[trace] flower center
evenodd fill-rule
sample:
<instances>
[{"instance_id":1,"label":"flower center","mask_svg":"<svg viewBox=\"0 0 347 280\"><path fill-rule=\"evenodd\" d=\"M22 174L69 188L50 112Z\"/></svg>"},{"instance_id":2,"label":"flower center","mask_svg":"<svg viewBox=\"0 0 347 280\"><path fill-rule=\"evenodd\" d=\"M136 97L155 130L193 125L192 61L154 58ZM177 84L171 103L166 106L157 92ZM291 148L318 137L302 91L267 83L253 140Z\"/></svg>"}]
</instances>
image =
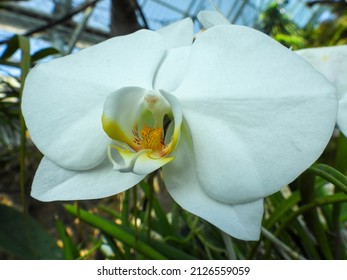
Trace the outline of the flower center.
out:
<instances>
[{"instance_id":1,"label":"flower center","mask_svg":"<svg viewBox=\"0 0 347 280\"><path fill-rule=\"evenodd\" d=\"M132 141L138 146L137 151L144 149L149 149L153 151L154 152L159 152L160 155L160 153L166 146L164 142L163 133L163 129L161 128L151 128L149 127L145 124L141 130L140 132L141 138L139 135L137 129L132 130L135 137Z\"/></svg>"},{"instance_id":2,"label":"flower center","mask_svg":"<svg viewBox=\"0 0 347 280\"><path fill-rule=\"evenodd\" d=\"M170 155L175 149L179 140L182 121L182 111L180 105L174 96L169 93L162 91L157 92L136 87L124 87L110 94L106 99L104 105L104 110L102 116L102 126L107 135L113 140L107 150L107 155L113 166L114 170L122 172L132 172L139 175L148 174L170 162L176 157Z\"/></svg>"}]
</instances>

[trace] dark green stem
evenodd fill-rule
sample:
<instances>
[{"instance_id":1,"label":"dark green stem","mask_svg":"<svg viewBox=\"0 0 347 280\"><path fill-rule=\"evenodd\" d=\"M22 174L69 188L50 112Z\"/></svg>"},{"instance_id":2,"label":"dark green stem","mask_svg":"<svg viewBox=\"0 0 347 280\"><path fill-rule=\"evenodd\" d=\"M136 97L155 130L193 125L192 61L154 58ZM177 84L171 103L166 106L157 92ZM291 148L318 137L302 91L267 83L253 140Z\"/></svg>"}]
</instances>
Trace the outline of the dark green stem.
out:
<instances>
[{"instance_id":1,"label":"dark green stem","mask_svg":"<svg viewBox=\"0 0 347 280\"><path fill-rule=\"evenodd\" d=\"M20 164L20 183L21 195L23 211L26 211L25 178L25 172L26 150L26 127L24 119L21 111L19 116L20 128L20 152L19 150L20 158L19 160ZM22 36L18 36L18 44L21 51L21 59L20 63L21 71L21 79L20 98L21 103L24 89L25 81L30 68L31 59L30 54L30 43L28 38Z\"/></svg>"},{"instance_id":2,"label":"dark green stem","mask_svg":"<svg viewBox=\"0 0 347 280\"><path fill-rule=\"evenodd\" d=\"M334 236L333 243L334 241L334 255L335 259L341 259L341 250L342 238L340 229L341 225L340 223L341 207L341 203L337 203L333 205L332 214L332 228ZM336 163L335 165L337 170L344 174L346 173L347 169L347 139L341 132L337 142L336 157ZM335 185L334 193L338 193L337 187Z\"/></svg>"},{"instance_id":3,"label":"dark green stem","mask_svg":"<svg viewBox=\"0 0 347 280\"><path fill-rule=\"evenodd\" d=\"M123 192L121 197L122 201L121 216L122 224L126 225L124 226L129 226L129 202L130 190L125 190L127 191ZM130 257L130 250L129 246L125 245L124 244L124 250L125 254L129 259Z\"/></svg>"},{"instance_id":4,"label":"dark green stem","mask_svg":"<svg viewBox=\"0 0 347 280\"><path fill-rule=\"evenodd\" d=\"M321 252L325 259L333 259L333 255L331 251L329 242L325 231L319 219L317 209L313 208L303 213L304 219L308 227L311 231L315 238L318 246ZM301 194L301 200L303 205L309 204L315 201L315 176L309 172L305 172L298 178L299 186L299 190Z\"/></svg>"}]
</instances>

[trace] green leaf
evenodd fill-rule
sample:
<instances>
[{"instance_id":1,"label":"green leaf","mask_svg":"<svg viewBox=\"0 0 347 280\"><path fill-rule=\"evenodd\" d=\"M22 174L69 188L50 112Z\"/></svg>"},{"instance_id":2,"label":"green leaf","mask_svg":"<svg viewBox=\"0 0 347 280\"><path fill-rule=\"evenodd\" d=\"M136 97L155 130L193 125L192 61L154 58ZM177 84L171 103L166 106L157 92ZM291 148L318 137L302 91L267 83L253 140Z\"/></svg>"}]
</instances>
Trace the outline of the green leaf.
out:
<instances>
[{"instance_id":1,"label":"green leaf","mask_svg":"<svg viewBox=\"0 0 347 280\"><path fill-rule=\"evenodd\" d=\"M60 237L63 243L64 258L67 260L71 260L76 259L80 256L79 255L77 248L70 237L67 233L64 225L61 220L56 220L56 227Z\"/></svg>"},{"instance_id":2,"label":"green leaf","mask_svg":"<svg viewBox=\"0 0 347 280\"><path fill-rule=\"evenodd\" d=\"M122 251L117 245L115 241L112 237L113 236L107 235L109 234L105 234L103 235L105 239L103 243L108 246L112 251L114 255L114 258L112 255L112 260L113 258L118 259L127 259L126 256L126 254L122 252ZM107 259L108 259L111 257L106 255ZM101 248L102 253L105 254L105 253Z\"/></svg>"},{"instance_id":3,"label":"green leaf","mask_svg":"<svg viewBox=\"0 0 347 280\"><path fill-rule=\"evenodd\" d=\"M37 222L33 218L14 209L0 204L0 222L1 226L0 235L0 249L20 259L63 259L63 252L57 247L56 242L41 225Z\"/></svg>"},{"instance_id":4,"label":"green leaf","mask_svg":"<svg viewBox=\"0 0 347 280\"><path fill-rule=\"evenodd\" d=\"M328 231L324 222L321 221L318 211L315 207L311 207L302 213L305 222L310 230L313 234L323 254L325 259L333 259L333 254L329 242ZM315 177L312 173L304 172L298 179L299 188L301 196L301 200L304 207L313 203L315 203Z\"/></svg>"},{"instance_id":5,"label":"green leaf","mask_svg":"<svg viewBox=\"0 0 347 280\"><path fill-rule=\"evenodd\" d=\"M341 132L337 141L336 148L335 165L336 169L343 173L345 173L347 170L347 163L346 159L347 155L347 139Z\"/></svg>"},{"instance_id":6,"label":"green leaf","mask_svg":"<svg viewBox=\"0 0 347 280\"><path fill-rule=\"evenodd\" d=\"M163 241L152 239L148 239L147 234L142 234L138 231L135 239L135 229L130 227L125 227L125 226L116 224L111 221L99 216L90 213L84 210L80 209L77 214L77 208L71 205L65 205L65 209L71 214L77 217L82 221L86 223L99 229L106 234L128 245L136 250L143 255L151 259L194 259L194 257L184 252L178 248L171 246Z\"/></svg>"},{"instance_id":7,"label":"green leaf","mask_svg":"<svg viewBox=\"0 0 347 280\"><path fill-rule=\"evenodd\" d=\"M143 181L139 184L148 199L152 199L152 202L153 208L158 219L160 226L160 233L164 236L168 236L172 234L174 230L171 226L167 218L166 214L162 208L157 198L154 196L150 194L150 189L151 187Z\"/></svg>"},{"instance_id":8,"label":"green leaf","mask_svg":"<svg viewBox=\"0 0 347 280\"><path fill-rule=\"evenodd\" d=\"M15 35L7 42L7 47L0 58L3 59L7 59L11 57L19 48L19 44L18 37L19 36Z\"/></svg>"},{"instance_id":9,"label":"green leaf","mask_svg":"<svg viewBox=\"0 0 347 280\"><path fill-rule=\"evenodd\" d=\"M140 253L146 257L150 259L166 259L165 257L143 241L135 239L134 235L128 233L115 224L108 220L99 216L90 213L86 211L81 209L77 210L77 208L71 205L65 205L65 209L71 214L77 217L84 222L99 229L107 234L132 247L136 249Z\"/></svg>"},{"instance_id":10,"label":"green leaf","mask_svg":"<svg viewBox=\"0 0 347 280\"><path fill-rule=\"evenodd\" d=\"M331 183L337 187L346 194L347 194L347 177L343 174L337 170L330 166L325 164L315 164L309 168L308 171L309 172L315 175L319 176L324 179Z\"/></svg>"},{"instance_id":11,"label":"green leaf","mask_svg":"<svg viewBox=\"0 0 347 280\"><path fill-rule=\"evenodd\" d=\"M13 67L19 68L20 66L21 65L17 62L14 62L3 59L0 58L0 65L3 65Z\"/></svg>"},{"instance_id":12,"label":"green leaf","mask_svg":"<svg viewBox=\"0 0 347 280\"><path fill-rule=\"evenodd\" d=\"M299 208L285 219L281 225L277 230L275 234L277 236L288 226L291 221L300 215L317 207L319 207L330 204L336 203L347 202L347 197L346 195L342 193L338 193L338 194L331 195L323 197L318 198L313 201L310 203L304 205Z\"/></svg>"},{"instance_id":13,"label":"green leaf","mask_svg":"<svg viewBox=\"0 0 347 280\"><path fill-rule=\"evenodd\" d=\"M31 58L33 62L37 61L44 58L48 56L59 54L60 54L59 50L56 50L58 49L51 47L47 47L49 48L45 48L38 51L33 54L32 54Z\"/></svg>"},{"instance_id":14,"label":"green leaf","mask_svg":"<svg viewBox=\"0 0 347 280\"><path fill-rule=\"evenodd\" d=\"M300 200L300 195L298 191L295 191L286 199L282 196L282 199L280 203L266 220L264 220L264 227L268 229L269 229L276 223L287 215L287 212L291 212L290 211ZM275 195L279 196L279 195L283 195L279 192L269 197L269 200L274 199Z\"/></svg>"}]
</instances>

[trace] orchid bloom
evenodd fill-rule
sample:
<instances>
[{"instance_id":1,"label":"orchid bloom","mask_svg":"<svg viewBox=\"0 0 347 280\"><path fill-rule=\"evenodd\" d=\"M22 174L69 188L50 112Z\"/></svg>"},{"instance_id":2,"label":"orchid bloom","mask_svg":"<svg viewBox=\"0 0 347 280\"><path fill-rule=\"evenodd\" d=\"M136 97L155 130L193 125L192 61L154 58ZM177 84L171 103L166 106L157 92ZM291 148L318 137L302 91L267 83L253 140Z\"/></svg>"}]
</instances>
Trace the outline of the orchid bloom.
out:
<instances>
[{"instance_id":1,"label":"orchid bloom","mask_svg":"<svg viewBox=\"0 0 347 280\"><path fill-rule=\"evenodd\" d=\"M303 49L296 52L310 63L320 72L336 87L337 93L338 103L338 107L337 124L342 133L347 137L347 76L346 78L347 70L347 45L342 45L340 46L324 47Z\"/></svg>"},{"instance_id":2,"label":"orchid bloom","mask_svg":"<svg viewBox=\"0 0 347 280\"><path fill-rule=\"evenodd\" d=\"M31 193L34 198L44 201L63 200L95 199L113 195L129 189L155 170L162 168L165 185L174 200L186 210L206 220L237 239L258 240L263 212L263 199L294 180L321 155L331 136L336 118L337 104L334 87L319 73L300 57L264 34L247 27L226 24L213 26L198 34L193 42L193 21L188 18L157 31L141 30L129 35L114 38L71 55L38 65L30 71L25 84L22 107L27 126L33 141L44 155L34 179Z\"/></svg>"}]
</instances>

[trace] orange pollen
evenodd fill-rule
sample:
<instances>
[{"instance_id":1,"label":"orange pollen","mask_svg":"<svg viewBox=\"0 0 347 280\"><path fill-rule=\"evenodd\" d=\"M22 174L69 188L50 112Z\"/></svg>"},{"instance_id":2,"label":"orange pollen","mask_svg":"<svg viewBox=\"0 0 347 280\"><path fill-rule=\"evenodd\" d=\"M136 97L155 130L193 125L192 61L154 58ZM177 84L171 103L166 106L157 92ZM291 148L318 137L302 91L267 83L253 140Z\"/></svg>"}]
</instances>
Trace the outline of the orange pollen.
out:
<instances>
[{"instance_id":1,"label":"orange pollen","mask_svg":"<svg viewBox=\"0 0 347 280\"><path fill-rule=\"evenodd\" d=\"M139 149L138 150L146 149L150 149L154 151L161 151L167 146L164 144L163 133L163 129L161 128L151 128L146 125L144 125L140 132L141 138L140 138L136 127L133 131L134 136L135 135L133 142L137 145Z\"/></svg>"}]
</instances>

